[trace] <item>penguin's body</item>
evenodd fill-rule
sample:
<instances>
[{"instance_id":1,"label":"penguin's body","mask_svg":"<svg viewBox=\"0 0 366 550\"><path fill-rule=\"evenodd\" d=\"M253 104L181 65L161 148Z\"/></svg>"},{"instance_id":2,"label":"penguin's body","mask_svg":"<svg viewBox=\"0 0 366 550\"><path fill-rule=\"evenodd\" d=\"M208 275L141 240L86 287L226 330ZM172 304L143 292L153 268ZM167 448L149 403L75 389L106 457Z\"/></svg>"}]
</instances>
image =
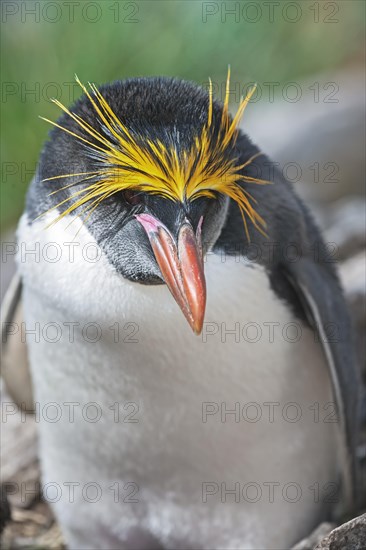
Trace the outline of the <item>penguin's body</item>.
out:
<instances>
[{"instance_id":1,"label":"penguin's body","mask_svg":"<svg viewBox=\"0 0 366 550\"><path fill-rule=\"evenodd\" d=\"M56 128L42 155L39 168L28 195L27 209L19 225L18 240L30 250L39 243L40 256L17 261L23 280L23 297L26 327L39 326L41 339L28 341L35 397L40 415L40 447L46 496L53 502L69 548L246 548L288 548L342 504L352 501L352 448L356 426L357 388L346 309L331 264L326 261L323 243L305 208L275 171L272 186L250 185L250 192L267 224L265 237L247 220L251 241L246 237L239 209L232 198L199 198L183 205L146 193L142 205L128 195L128 206L118 194L100 202L75 237L74 211L69 211L45 231L46 224L54 219L52 212L34 221L36 216L53 207L62 212L59 202L69 193L68 181L56 182L62 189L56 200L45 191L54 175L89 173L85 153L75 137ZM124 124L135 123L141 133L141 121L161 135L172 133L183 148L194 124L202 125L207 115L207 94L190 84L168 79L145 79L117 83L101 91ZM244 165L258 150L240 133L234 147ZM182 282L172 283L165 259L173 255L176 238ZM195 303L202 303L201 267L208 283L205 323ZM93 127L97 127L85 99L74 110ZM159 269L193 329L202 335L195 336L162 281ZM194 254L196 245L202 238L204 269ZM331 340L325 326L333 321L338 338ZM61 126L81 135L64 116ZM180 228L193 225L194 232L187 235ZM185 246L192 262L186 270ZM214 116L219 120L220 107L214 103ZM256 169L269 160L256 158ZM185 94L168 102L180 88ZM134 119L128 119L131 105L135 105ZM256 177L248 164L246 177ZM57 250L56 262L50 248Z\"/></svg>"},{"instance_id":2,"label":"penguin's body","mask_svg":"<svg viewBox=\"0 0 366 550\"><path fill-rule=\"evenodd\" d=\"M205 267L208 288L207 325L201 337L195 338L165 288L122 281L103 259L90 266L78 255L70 266L66 247L62 249L65 260L56 266L65 276L57 279L54 264L34 265L34 279L48 281L40 299L27 284L23 295L27 326L47 327L49 341L30 346L36 401L50 418L57 412L46 403L58 402L61 419L55 424L45 421L40 426L45 485L57 483L64 497L54 504L71 548L107 548L106 532L112 532L121 544L110 548L131 548L129 537L150 534L167 548L284 548L306 533L330 511L325 497L340 497L335 415L330 415L331 424L323 421L334 410L330 382L320 344L314 342L314 334L297 319L271 290L263 267L210 254ZM34 233L24 224L19 237L27 231L29 244L38 242L71 242L73 236L57 226L47 236L41 223ZM82 499L82 489L96 482L103 490L101 500L93 504ZM66 287L71 272L83 281L82 289L70 295ZM70 504L67 482L80 483L75 489L75 502ZM84 232L79 249L91 242L91 236ZM69 343L69 322L75 323L73 343ZM70 423L71 406L63 403L74 403L74 423ZM314 502L317 483L321 493L320 502ZM231 288L238 288L235 301L230 300ZM316 404L320 404L320 421L316 423ZM121 341L114 341L118 324ZM304 460L304 449L314 461ZM94 498L94 486L90 486L90 498ZM118 487L119 503L113 502ZM102 336L95 342L97 337L96 325ZM63 338L54 343L60 333Z\"/></svg>"}]
</instances>

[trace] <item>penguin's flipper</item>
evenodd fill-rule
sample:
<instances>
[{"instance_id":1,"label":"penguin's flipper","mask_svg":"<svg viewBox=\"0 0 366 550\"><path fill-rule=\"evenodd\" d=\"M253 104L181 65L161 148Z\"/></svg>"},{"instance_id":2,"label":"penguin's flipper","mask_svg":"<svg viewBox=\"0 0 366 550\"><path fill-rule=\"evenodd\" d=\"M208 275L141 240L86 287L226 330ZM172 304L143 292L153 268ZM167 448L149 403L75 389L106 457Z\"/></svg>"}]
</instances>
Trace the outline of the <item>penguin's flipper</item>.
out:
<instances>
[{"instance_id":1,"label":"penguin's flipper","mask_svg":"<svg viewBox=\"0 0 366 550\"><path fill-rule=\"evenodd\" d=\"M351 508L355 505L355 485L356 475L355 450L357 442L359 421L359 404L360 382L353 342L351 323L345 302L337 278L331 275L327 268L311 258L304 256L297 262L287 264L285 274L302 303L309 322L314 329L317 337L321 343L327 360L333 387L333 393L336 401L340 426L344 444L344 463L345 495Z\"/></svg>"},{"instance_id":2,"label":"penguin's flipper","mask_svg":"<svg viewBox=\"0 0 366 550\"><path fill-rule=\"evenodd\" d=\"M1 307L1 320L2 342L0 359L1 369L1 376L6 386L7 391L17 405L26 410L33 410L33 403L32 386L28 358L27 344L23 334L24 330L22 303L22 284L20 276L16 273L13 277L4 297Z\"/></svg>"}]
</instances>

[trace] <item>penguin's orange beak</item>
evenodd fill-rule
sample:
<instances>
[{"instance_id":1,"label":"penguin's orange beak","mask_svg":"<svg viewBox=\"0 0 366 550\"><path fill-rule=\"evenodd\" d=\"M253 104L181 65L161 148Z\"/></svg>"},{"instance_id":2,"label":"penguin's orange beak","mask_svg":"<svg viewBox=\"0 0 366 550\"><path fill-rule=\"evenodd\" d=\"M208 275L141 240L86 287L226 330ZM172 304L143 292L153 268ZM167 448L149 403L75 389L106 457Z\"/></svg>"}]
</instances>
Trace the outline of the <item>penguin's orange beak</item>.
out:
<instances>
[{"instance_id":1,"label":"penguin's orange beak","mask_svg":"<svg viewBox=\"0 0 366 550\"><path fill-rule=\"evenodd\" d=\"M179 231L176 244L170 232L162 222L149 214L139 214L135 216L146 232L162 275L170 291L186 318L193 331L198 335L202 329L204 318L206 302L206 286L203 265L201 234L202 218L195 234L191 225L188 221L184 222Z\"/></svg>"}]
</instances>

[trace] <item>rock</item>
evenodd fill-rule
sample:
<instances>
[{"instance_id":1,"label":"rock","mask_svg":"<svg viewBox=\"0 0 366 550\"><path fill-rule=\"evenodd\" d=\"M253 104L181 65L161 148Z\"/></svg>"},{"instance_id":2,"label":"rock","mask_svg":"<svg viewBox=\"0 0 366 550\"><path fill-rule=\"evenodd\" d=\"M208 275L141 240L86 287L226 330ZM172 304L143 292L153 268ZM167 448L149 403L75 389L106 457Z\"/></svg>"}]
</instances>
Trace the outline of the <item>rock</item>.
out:
<instances>
[{"instance_id":1,"label":"rock","mask_svg":"<svg viewBox=\"0 0 366 550\"><path fill-rule=\"evenodd\" d=\"M335 525L331 523L325 522L317 527L308 537L298 542L291 550L313 550L314 546L317 544L327 535L334 529Z\"/></svg>"},{"instance_id":2,"label":"rock","mask_svg":"<svg viewBox=\"0 0 366 550\"><path fill-rule=\"evenodd\" d=\"M65 548L64 543L63 536L59 527L55 522L51 528L42 535L36 540L37 546L50 550L62 550Z\"/></svg>"},{"instance_id":3,"label":"rock","mask_svg":"<svg viewBox=\"0 0 366 550\"><path fill-rule=\"evenodd\" d=\"M12 522L7 525L1 539L1 548L4 550L11 550L23 548L29 548L43 550L63 550L65 548L62 535L58 526L55 521L51 510L47 503L40 501L29 510L25 510L14 508L12 515Z\"/></svg>"},{"instance_id":4,"label":"rock","mask_svg":"<svg viewBox=\"0 0 366 550\"><path fill-rule=\"evenodd\" d=\"M351 314L355 332L355 339L361 370L366 380L366 366L365 362L366 348L365 338L366 326L366 252L363 251L342 263L339 269L339 273L346 298Z\"/></svg>"},{"instance_id":5,"label":"rock","mask_svg":"<svg viewBox=\"0 0 366 550\"><path fill-rule=\"evenodd\" d=\"M251 101L241 125L243 129L260 148L274 160L279 163L278 167L294 184L296 190L308 202L322 205L327 210L329 203L344 197L355 196L364 197L365 166L364 97L364 79L358 70L343 71L326 74L315 74L311 78L296 83L302 92L298 102L289 101L279 86L274 98L269 99L262 85L262 98L258 101ZM314 83L319 84L319 98L314 89ZM297 167L296 171L289 169L291 164Z\"/></svg>"},{"instance_id":6,"label":"rock","mask_svg":"<svg viewBox=\"0 0 366 550\"><path fill-rule=\"evenodd\" d=\"M319 543L316 545L314 550L365 550L366 546L366 514L364 514L355 518L335 529Z\"/></svg>"},{"instance_id":7,"label":"rock","mask_svg":"<svg viewBox=\"0 0 366 550\"><path fill-rule=\"evenodd\" d=\"M1 487L0 496L0 534L1 534L4 528L11 518L10 508L5 490Z\"/></svg>"},{"instance_id":8,"label":"rock","mask_svg":"<svg viewBox=\"0 0 366 550\"><path fill-rule=\"evenodd\" d=\"M341 261L350 257L359 252L366 247L366 230L365 207L364 202L357 198L350 198L340 200L334 203L328 212L324 234L325 241L329 243L335 243L336 249L336 258Z\"/></svg>"}]
</instances>

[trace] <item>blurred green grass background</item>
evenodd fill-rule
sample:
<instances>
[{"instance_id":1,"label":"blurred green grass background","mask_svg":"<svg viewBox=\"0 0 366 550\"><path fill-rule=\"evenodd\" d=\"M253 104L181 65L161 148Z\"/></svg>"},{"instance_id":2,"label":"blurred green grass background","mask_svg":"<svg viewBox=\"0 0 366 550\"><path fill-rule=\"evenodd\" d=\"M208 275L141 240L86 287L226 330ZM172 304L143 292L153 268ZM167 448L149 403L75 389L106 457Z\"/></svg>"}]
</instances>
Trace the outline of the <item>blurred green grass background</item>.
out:
<instances>
[{"instance_id":1,"label":"blurred green grass background","mask_svg":"<svg viewBox=\"0 0 366 550\"><path fill-rule=\"evenodd\" d=\"M300 12L283 1L275 8L273 23L270 19L268 3L258 2L257 10L253 2L147 1L129 1L75 2L72 22L68 4L59 0L57 9L45 0L41 2L2 2L1 62L2 67L1 136L2 177L1 186L1 230L13 226L23 209L24 196L49 128L38 116L56 119L60 112L48 99L54 95L67 105L80 94L71 84L76 72L83 82L91 81L101 83L130 76L159 75L176 76L205 83L208 76L220 82L225 79L228 63L236 81L279 82L297 81L310 75L362 63L364 28L364 2L355 0L332 2L315 2L307 0L294 3L300 6L301 16L297 22L291 22ZM238 15L229 14L233 9Z\"/></svg>"}]
</instances>

